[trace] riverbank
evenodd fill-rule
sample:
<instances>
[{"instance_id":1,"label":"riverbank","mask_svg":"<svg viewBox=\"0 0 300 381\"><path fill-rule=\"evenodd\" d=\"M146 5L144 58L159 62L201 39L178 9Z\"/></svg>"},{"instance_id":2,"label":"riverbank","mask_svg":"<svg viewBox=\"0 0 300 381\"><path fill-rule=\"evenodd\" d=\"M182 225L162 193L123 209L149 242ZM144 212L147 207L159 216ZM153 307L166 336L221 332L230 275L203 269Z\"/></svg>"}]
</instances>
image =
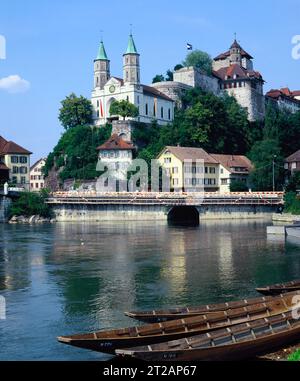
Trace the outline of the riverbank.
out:
<instances>
[{"instance_id":1,"label":"riverbank","mask_svg":"<svg viewBox=\"0 0 300 381\"><path fill-rule=\"evenodd\" d=\"M41 223L52 223L56 222L56 219L54 218L48 218L37 215L33 215L28 217L24 216L17 216L15 215L9 219L8 222L10 224L16 224L20 223L23 224L30 223L28 224Z\"/></svg>"},{"instance_id":2,"label":"riverbank","mask_svg":"<svg viewBox=\"0 0 300 381\"><path fill-rule=\"evenodd\" d=\"M276 222L285 222L291 224L295 222L299 222L300 224L300 215L293 215L289 213L281 213L283 214L277 213L273 213L272 218L273 221Z\"/></svg>"}]
</instances>

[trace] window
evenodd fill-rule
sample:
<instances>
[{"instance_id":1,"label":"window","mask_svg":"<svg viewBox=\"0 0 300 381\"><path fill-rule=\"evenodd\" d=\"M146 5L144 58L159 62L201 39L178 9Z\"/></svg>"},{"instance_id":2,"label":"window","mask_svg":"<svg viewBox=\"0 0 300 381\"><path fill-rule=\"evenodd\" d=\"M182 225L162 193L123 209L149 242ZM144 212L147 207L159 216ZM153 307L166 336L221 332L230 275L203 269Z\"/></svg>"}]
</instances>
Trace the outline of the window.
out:
<instances>
[{"instance_id":1,"label":"window","mask_svg":"<svg viewBox=\"0 0 300 381\"><path fill-rule=\"evenodd\" d=\"M19 168L19 173L24 174L28 173L27 172L27 167L26 167L23 166Z\"/></svg>"},{"instance_id":2,"label":"window","mask_svg":"<svg viewBox=\"0 0 300 381\"><path fill-rule=\"evenodd\" d=\"M25 184L26 182L26 177L25 176L21 176L21 184Z\"/></svg>"},{"instance_id":3,"label":"window","mask_svg":"<svg viewBox=\"0 0 300 381\"><path fill-rule=\"evenodd\" d=\"M171 158L164 158L164 163L171 163Z\"/></svg>"},{"instance_id":4,"label":"window","mask_svg":"<svg viewBox=\"0 0 300 381\"><path fill-rule=\"evenodd\" d=\"M128 71L126 71L126 81L128 81L129 75L128 76Z\"/></svg>"},{"instance_id":5,"label":"window","mask_svg":"<svg viewBox=\"0 0 300 381\"><path fill-rule=\"evenodd\" d=\"M210 167L209 169L209 173L214 174L215 174L215 167Z\"/></svg>"},{"instance_id":6,"label":"window","mask_svg":"<svg viewBox=\"0 0 300 381\"><path fill-rule=\"evenodd\" d=\"M40 188L43 188L44 186L44 184L42 183L40 183Z\"/></svg>"},{"instance_id":7,"label":"window","mask_svg":"<svg viewBox=\"0 0 300 381\"><path fill-rule=\"evenodd\" d=\"M168 118L170 121L171 117L171 111L169 107L168 112Z\"/></svg>"},{"instance_id":8,"label":"window","mask_svg":"<svg viewBox=\"0 0 300 381\"><path fill-rule=\"evenodd\" d=\"M178 172L178 167L173 167L172 169L172 173L175 174L179 173Z\"/></svg>"},{"instance_id":9,"label":"window","mask_svg":"<svg viewBox=\"0 0 300 381\"><path fill-rule=\"evenodd\" d=\"M99 100L97 100L97 107L99 107Z\"/></svg>"},{"instance_id":10,"label":"window","mask_svg":"<svg viewBox=\"0 0 300 381\"><path fill-rule=\"evenodd\" d=\"M127 98L127 102L129 102L129 96L127 94L126 100Z\"/></svg>"},{"instance_id":11,"label":"window","mask_svg":"<svg viewBox=\"0 0 300 381\"><path fill-rule=\"evenodd\" d=\"M207 175L208 171L208 167L205 167L205 172Z\"/></svg>"},{"instance_id":12,"label":"window","mask_svg":"<svg viewBox=\"0 0 300 381\"><path fill-rule=\"evenodd\" d=\"M146 102L145 107L145 114L148 115L148 105Z\"/></svg>"},{"instance_id":13,"label":"window","mask_svg":"<svg viewBox=\"0 0 300 381\"><path fill-rule=\"evenodd\" d=\"M153 110L153 116L156 116L156 106L154 103Z\"/></svg>"},{"instance_id":14,"label":"window","mask_svg":"<svg viewBox=\"0 0 300 381\"><path fill-rule=\"evenodd\" d=\"M173 185L178 185L178 179L173 179Z\"/></svg>"},{"instance_id":15,"label":"window","mask_svg":"<svg viewBox=\"0 0 300 381\"><path fill-rule=\"evenodd\" d=\"M15 174L19 173L19 168L17 166L13 166L13 174Z\"/></svg>"},{"instance_id":16,"label":"window","mask_svg":"<svg viewBox=\"0 0 300 381\"><path fill-rule=\"evenodd\" d=\"M140 98L141 97L137 96L137 104L141 103L140 102Z\"/></svg>"},{"instance_id":17,"label":"window","mask_svg":"<svg viewBox=\"0 0 300 381\"><path fill-rule=\"evenodd\" d=\"M161 118L164 118L164 111L162 106L161 109Z\"/></svg>"},{"instance_id":18,"label":"window","mask_svg":"<svg viewBox=\"0 0 300 381\"><path fill-rule=\"evenodd\" d=\"M19 160L18 156L11 156L11 163L18 163L19 161Z\"/></svg>"},{"instance_id":19,"label":"window","mask_svg":"<svg viewBox=\"0 0 300 381\"><path fill-rule=\"evenodd\" d=\"M12 181L13 183L17 183L17 177L16 176L12 176Z\"/></svg>"},{"instance_id":20,"label":"window","mask_svg":"<svg viewBox=\"0 0 300 381\"><path fill-rule=\"evenodd\" d=\"M27 157L25 156L21 156L20 159L20 163L24 163L22 164L27 163Z\"/></svg>"},{"instance_id":21,"label":"window","mask_svg":"<svg viewBox=\"0 0 300 381\"><path fill-rule=\"evenodd\" d=\"M37 182L35 185L36 188L39 188L39 184Z\"/></svg>"},{"instance_id":22,"label":"window","mask_svg":"<svg viewBox=\"0 0 300 381\"><path fill-rule=\"evenodd\" d=\"M222 175L224 171L223 168L221 168L220 172Z\"/></svg>"}]
</instances>

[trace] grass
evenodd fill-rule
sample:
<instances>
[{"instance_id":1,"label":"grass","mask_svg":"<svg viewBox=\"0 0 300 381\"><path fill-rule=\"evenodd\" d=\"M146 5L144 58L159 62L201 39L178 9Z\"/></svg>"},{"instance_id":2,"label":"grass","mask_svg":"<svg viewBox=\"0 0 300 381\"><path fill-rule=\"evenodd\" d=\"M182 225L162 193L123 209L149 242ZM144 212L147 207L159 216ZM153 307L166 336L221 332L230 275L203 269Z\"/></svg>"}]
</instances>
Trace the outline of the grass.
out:
<instances>
[{"instance_id":1,"label":"grass","mask_svg":"<svg viewBox=\"0 0 300 381\"><path fill-rule=\"evenodd\" d=\"M297 350L288 356L288 361L300 361L300 349L297 349Z\"/></svg>"}]
</instances>

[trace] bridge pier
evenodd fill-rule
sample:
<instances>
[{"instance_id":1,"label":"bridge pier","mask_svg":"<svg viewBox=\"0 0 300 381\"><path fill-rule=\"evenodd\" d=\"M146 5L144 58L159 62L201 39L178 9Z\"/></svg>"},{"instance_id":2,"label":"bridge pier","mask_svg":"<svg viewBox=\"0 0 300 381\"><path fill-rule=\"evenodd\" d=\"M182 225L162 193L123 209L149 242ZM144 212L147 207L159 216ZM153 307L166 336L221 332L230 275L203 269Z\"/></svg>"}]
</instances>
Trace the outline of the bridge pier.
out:
<instances>
[{"instance_id":1,"label":"bridge pier","mask_svg":"<svg viewBox=\"0 0 300 381\"><path fill-rule=\"evenodd\" d=\"M0 195L0 223L6 222L8 218L8 212L11 202L11 198L3 195Z\"/></svg>"}]
</instances>

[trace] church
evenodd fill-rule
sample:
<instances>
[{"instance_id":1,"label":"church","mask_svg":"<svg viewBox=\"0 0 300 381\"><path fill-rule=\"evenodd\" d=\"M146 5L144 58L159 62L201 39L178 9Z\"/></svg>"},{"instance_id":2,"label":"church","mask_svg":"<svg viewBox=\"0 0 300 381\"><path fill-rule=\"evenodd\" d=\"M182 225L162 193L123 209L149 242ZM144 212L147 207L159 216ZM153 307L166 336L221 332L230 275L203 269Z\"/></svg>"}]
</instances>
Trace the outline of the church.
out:
<instances>
[{"instance_id":1,"label":"church","mask_svg":"<svg viewBox=\"0 0 300 381\"><path fill-rule=\"evenodd\" d=\"M137 50L132 34L130 34L128 44L126 51L123 55L123 78L116 77L110 75L110 61L108 58L103 41L101 41L97 57L94 61L94 86L91 99L93 107L93 117L95 125L100 126L106 123L110 123L121 118L117 115L110 115L110 106L114 101L127 100L138 108L139 112L139 116L131 119L138 122L150 123L155 119L159 125L164 125L173 121L174 117L174 100L154 87L141 84L140 79L140 56Z\"/></svg>"}]
</instances>

